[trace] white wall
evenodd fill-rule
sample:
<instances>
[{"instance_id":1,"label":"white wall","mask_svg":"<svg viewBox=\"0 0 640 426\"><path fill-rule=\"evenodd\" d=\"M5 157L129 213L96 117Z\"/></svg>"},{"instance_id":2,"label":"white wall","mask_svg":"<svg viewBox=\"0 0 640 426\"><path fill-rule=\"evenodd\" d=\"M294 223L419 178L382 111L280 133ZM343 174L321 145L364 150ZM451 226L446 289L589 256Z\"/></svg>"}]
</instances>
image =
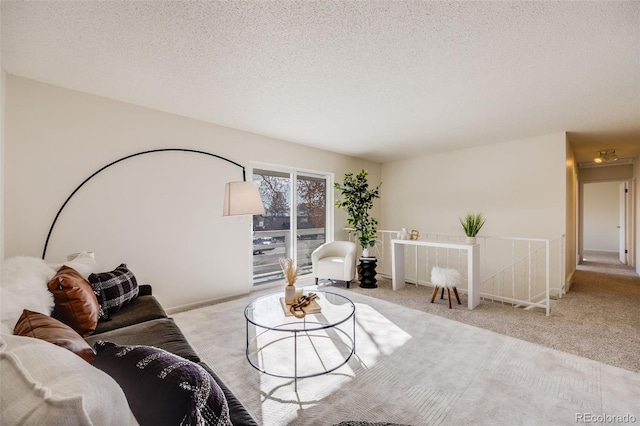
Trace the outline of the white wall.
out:
<instances>
[{"instance_id":1,"label":"white wall","mask_svg":"<svg viewBox=\"0 0 640 426\"><path fill-rule=\"evenodd\" d=\"M4 146L5 112L5 88L6 74L2 66L2 62L1 49L0 50L0 259L4 259L4 224L5 220L4 207ZM0 13L0 22L1 20L1 11ZM1 44L1 35L0 37L0 46Z\"/></svg>"},{"instance_id":2,"label":"white wall","mask_svg":"<svg viewBox=\"0 0 640 426\"><path fill-rule=\"evenodd\" d=\"M584 185L584 201L583 205L584 213L584 232L583 237L584 241L583 245L585 250L615 252L619 252L619 231L617 227L619 224L619 192L620 182L604 182L600 183L590 183Z\"/></svg>"},{"instance_id":3,"label":"white wall","mask_svg":"<svg viewBox=\"0 0 640 426\"><path fill-rule=\"evenodd\" d=\"M635 230L635 260L636 271L640 276L640 230L639 232L640 224L640 167L639 162L636 161L634 168L633 178L632 183L632 189L635 193L635 215L632 226L632 229Z\"/></svg>"},{"instance_id":4,"label":"white wall","mask_svg":"<svg viewBox=\"0 0 640 426\"><path fill-rule=\"evenodd\" d=\"M457 219L469 211L482 211L488 220L479 235L542 238L555 238L565 233L566 221L566 140L564 132L550 135L440 154L383 164L382 173L384 192L384 202L382 208L382 228L387 229L398 229L405 227L431 233L464 234Z\"/></svg>"},{"instance_id":5,"label":"white wall","mask_svg":"<svg viewBox=\"0 0 640 426\"><path fill-rule=\"evenodd\" d=\"M573 281L573 276L578 262L577 258L578 232L578 176L577 167L574 154L568 141L566 143L566 186L567 190L566 203L567 218L565 234L566 234L565 247L565 287L568 291Z\"/></svg>"},{"instance_id":6,"label":"white wall","mask_svg":"<svg viewBox=\"0 0 640 426\"><path fill-rule=\"evenodd\" d=\"M166 308L250 291L252 262L249 218L225 218L221 216L224 182L243 179L240 168L207 156L183 153L161 153L129 159L100 173L76 194L63 211L51 237L46 258L50 262L59 262L69 253L86 249L95 251L97 260L106 271L125 261L142 283L153 283L155 293ZM150 149L171 147L196 149L220 155L247 166L253 161L331 172L339 181L345 173L368 169L373 182L380 180L380 164L373 163L107 99L8 75L6 87L5 196L5 256L25 255L40 257L48 230L58 209L73 189L92 173L110 162L129 154ZM342 239L345 222L342 213L336 213L336 236Z\"/></svg>"},{"instance_id":7,"label":"white wall","mask_svg":"<svg viewBox=\"0 0 640 426\"><path fill-rule=\"evenodd\" d=\"M4 159L5 133L5 89L6 73L1 67L1 59L0 61L0 259L4 259L5 235L4 230L5 224L4 201L5 174Z\"/></svg>"},{"instance_id":8,"label":"white wall","mask_svg":"<svg viewBox=\"0 0 640 426\"><path fill-rule=\"evenodd\" d=\"M4 202L5 170L4 163L5 130L5 90L6 74L2 67L0 57L0 259L4 258L5 237L4 228L5 223Z\"/></svg>"}]
</instances>

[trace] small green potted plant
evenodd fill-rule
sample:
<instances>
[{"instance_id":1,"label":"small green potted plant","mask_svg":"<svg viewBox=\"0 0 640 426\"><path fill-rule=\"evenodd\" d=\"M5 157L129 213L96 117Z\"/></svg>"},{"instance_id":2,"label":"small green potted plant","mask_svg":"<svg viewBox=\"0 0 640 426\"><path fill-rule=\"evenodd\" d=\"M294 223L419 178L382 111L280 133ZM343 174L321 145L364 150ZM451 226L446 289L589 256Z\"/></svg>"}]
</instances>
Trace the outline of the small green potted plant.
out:
<instances>
[{"instance_id":1,"label":"small green potted plant","mask_svg":"<svg viewBox=\"0 0 640 426\"><path fill-rule=\"evenodd\" d=\"M336 207L343 209L347 212L347 222L351 229L348 233L355 234L359 244L363 251L363 257L368 257L368 249L375 246L377 238L377 229L378 223L376 219L370 215L370 211L373 207L373 203L375 199L379 198L379 190L381 183L373 189L369 187L367 170L363 170L356 175L349 173L345 174L344 179L342 184L338 183L334 184L335 189L339 190L343 198L335 203Z\"/></svg>"},{"instance_id":2,"label":"small green potted plant","mask_svg":"<svg viewBox=\"0 0 640 426\"><path fill-rule=\"evenodd\" d=\"M463 218L459 218L461 224L465 232L467 243L474 244L476 243L476 237L478 233L483 226L485 224L486 220L481 213L467 213Z\"/></svg>"}]
</instances>

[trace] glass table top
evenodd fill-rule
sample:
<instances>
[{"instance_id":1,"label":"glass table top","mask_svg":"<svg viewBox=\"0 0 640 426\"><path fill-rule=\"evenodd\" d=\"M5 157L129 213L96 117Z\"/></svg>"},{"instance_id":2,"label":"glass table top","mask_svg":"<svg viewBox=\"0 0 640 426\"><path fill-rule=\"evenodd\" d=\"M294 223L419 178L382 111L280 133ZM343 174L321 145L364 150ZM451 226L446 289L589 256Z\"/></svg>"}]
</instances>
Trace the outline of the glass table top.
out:
<instances>
[{"instance_id":1,"label":"glass table top","mask_svg":"<svg viewBox=\"0 0 640 426\"><path fill-rule=\"evenodd\" d=\"M352 301L346 297L335 293L320 291L313 291L318 297L317 302L321 310L317 313L309 313L303 318L299 319L292 315L288 315L283 305L284 291L279 291L258 298L247 305L245 309L245 317L247 321L261 328L292 332L317 330L336 326L344 322L353 316L355 312L355 307ZM308 290L303 293L308 294Z\"/></svg>"}]
</instances>

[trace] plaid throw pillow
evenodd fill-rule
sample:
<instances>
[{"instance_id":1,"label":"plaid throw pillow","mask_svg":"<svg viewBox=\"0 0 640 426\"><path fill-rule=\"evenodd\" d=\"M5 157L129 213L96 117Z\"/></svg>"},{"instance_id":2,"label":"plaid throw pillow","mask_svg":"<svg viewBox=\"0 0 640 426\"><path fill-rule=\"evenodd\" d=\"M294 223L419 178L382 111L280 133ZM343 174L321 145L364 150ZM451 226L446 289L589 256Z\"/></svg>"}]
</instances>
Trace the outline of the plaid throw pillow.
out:
<instances>
[{"instance_id":1,"label":"plaid throw pillow","mask_svg":"<svg viewBox=\"0 0 640 426\"><path fill-rule=\"evenodd\" d=\"M124 306L137 297L139 291L136 279L132 272L127 268L126 264L122 264L112 271L89 275L88 280L98 300L100 307L100 320L107 320Z\"/></svg>"}]
</instances>

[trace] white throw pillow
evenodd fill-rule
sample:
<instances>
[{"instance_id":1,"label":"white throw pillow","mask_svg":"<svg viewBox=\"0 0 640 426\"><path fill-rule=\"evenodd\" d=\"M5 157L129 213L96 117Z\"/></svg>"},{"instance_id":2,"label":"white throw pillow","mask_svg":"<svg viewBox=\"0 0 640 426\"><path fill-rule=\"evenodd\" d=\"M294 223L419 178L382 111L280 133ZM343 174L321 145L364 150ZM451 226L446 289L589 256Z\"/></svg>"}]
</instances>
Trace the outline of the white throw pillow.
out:
<instances>
[{"instance_id":1,"label":"white throw pillow","mask_svg":"<svg viewBox=\"0 0 640 426\"><path fill-rule=\"evenodd\" d=\"M6 425L27 424L42 425L46 424L59 425L134 425L138 424L129 407L123 391L111 377L71 352L48 342L33 338L9 335L0 335L0 369L2 376L0 383L0 424Z\"/></svg>"},{"instance_id":2,"label":"white throw pillow","mask_svg":"<svg viewBox=\"0 0 640 426\"><path fill-rule=\"evenodd\" d=\"M59 269L63 266L67 266L77 271L84 279L88 279L88 276L93 273L100 272L100 268L96 261L92 252L85 251L81 252L73 259L60 264L49 265L57 271Z\"/></svg>"},{"instance_id":3,"label":"white throw pillow","mask_svg":"<svg viewBox=\"0 0 640 426\"><path fill-rule=\"evenodd\" d=\"M48 289L48 283L57 271L43 260L35 257L17 256L5 260L0 268L0 329L3 333L12 334L14 327L24 308L50 316L54 306L54 299L52 294Z\"/></svg>"}]
</instances>

